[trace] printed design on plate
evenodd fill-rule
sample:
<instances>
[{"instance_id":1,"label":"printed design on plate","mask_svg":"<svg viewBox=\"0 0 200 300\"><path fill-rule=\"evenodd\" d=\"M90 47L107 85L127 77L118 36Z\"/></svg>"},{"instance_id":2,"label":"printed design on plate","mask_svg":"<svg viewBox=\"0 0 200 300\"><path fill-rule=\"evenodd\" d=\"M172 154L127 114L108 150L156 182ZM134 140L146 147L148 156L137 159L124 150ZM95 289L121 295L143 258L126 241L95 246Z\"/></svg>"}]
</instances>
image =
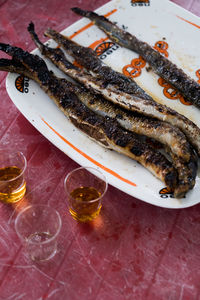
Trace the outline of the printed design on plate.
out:
<instances>
[{"instance_id":1,"label":"printed design on plate","mask_svg":"<svg viewBox=\"0 0 200 300\"><path fill-rule=\"evenodd\" d=\"M169 55L167 50L168 48L169 47L167 42L163 41L157 41L154 46L153 48L162 54L166 57L170 56Z\"/></svg>"},{"instance_id":2,"label":"printed design on plate","mask_svg":"<svg viewBox=\"0 0 200 300\"><path fill-rule=\"evenodd\" d=\"M101 60L102 58L102 60L106 58L108 54L109 55L113 53L113 51L114 51L118 49L119 47L118 45L112 42L105 42L101 44L95 49L95 51L98 57L99 55Z\"/></svg>"},{"instance_id":3,"label":"printed design on plate","mask_svg":"<svg viewBox=\"0 0 200 300\"><path fill-rule=\"evenodd\" d=\"M131 63L123 67L122 71L124 75L129 76L133 78L135 78L141 75L142 69L145 67L146 63L144 59L140 56L138 57L140 58L136 58L131 61Z\"/></svg>"},{"instance_id":4,"label":"printed design on plate","mask_svg":"<svg viewBox=\"0 0 200 300\"><path fill-rule=\"evenodd\" d=\"M173 100L179 100L182 104L187 105L192 105L192 103L191 103L185 99L184 98L174 87L162 78L160 78L158 79L158 83L162 88L163 86L163 94L164 94L166 98ZM153 48L159 52L166 57L170 56L169 55L167 50L168 48L168 43L167 43L164 41L160 41L156 42Z\"/></svg>"},{"instance_id":5,"label":"printed design on plate","mask_svg":"<svg viewBox=\"0 0 200 300\"><path fill-rule=\"evenodd\" d=\"M88 47L95 51L95 52L100 59L103 60L106 58L119 48L119 45L118 45L111 41L107 41L109 40L107 36L106 38L102 38L94 42L90 45ZM73 64L78 67L80 68L84 68L76 61L74 61Z\"/></svg>"},{"instance_id":6,"label":"printed design on plate","mask_svg":"<svg viewBox=\"0 0 200 300\"><path fill-rule=\"evenodd\" d=\"M16 78L15 82L15 86L18 91L22 93L28 93L29 91L29 78L26 77L22 75L20 75Z\"/></svg>"},{"instance_id":7,"label":"printed design on plate","mask_svg":"<svg viewBox=\"0 0 200 300\"><path fill-rule=\"evenodd\" d=\"M93 49L96 53L98 57L102 60L106 58L106 57L110 55L119 48L119 46L113 42L109 41L107 41L108 39L108 37L107 37L96 41L89 46L89 48Z\"/></svg>"},{"instance_id":8,"label":"printed design on plate","mask_svg":"<svg viewBox=\"0 0 200 300\"><path fill-rule=\"evenodd\" d=\"M200 83L200 69L198 69L195 74L196 74L196 75L198 79L198 81L196 82Z\"/></svg>"},{"instance_id":9,"label":"printed design on plate","mask_svg":"<svg viewBox=\"0 0 200 300\"><path fill-rule=\"evenodd\" d=\"M150 6L150 0L131 0L131 5L134 6Z\"/></svg>"},{"instance_id":10,"label":"printed design on plate","mask_svg":"<svg viewBox=\"0 0 200 300\"><path fill-rule=\"evenodd\" d=\"M170 84L162 78L160 78L159 77L158 82L161 87L163 87L163 94L164 94L166 98L173 100L179 100L182 104L190 106L191 105L193 104L186 100L185 100L183 96Z\"/></svg>"},{"instance_id":11,"label":"printed design on plate","mask_svg":"<svg viewBox=\"0 0 200 300\"><path fill-rule=\"evenodd\" d=\"M166 187L164 188L162 188L159 192L160 197L163 198L168 198L171 197L169 198L174 198L173 195L173 193Z\"/></svg>"},{"instance_id":12,"label":"printed design on plate","mask_svg":"<svg viewBox=\"0 0 200 300\"><path fill-rule=\"evenodd\" d=\"M185 99L184 98L174 87L162 78L158 78L158 83L162 88L163 86L163 93L166 98L172 100L178 100L183 104L189 106L193 104L191 103ZM142 70L146 65L146 63L144 59L140 56L139 57L132 60L130 64L125 65L122 69L123 74L130 77L135 78L141 75L142 71ZM155 50L159 52L166 57L170 56L169 55L168 51L168 43L164 41L157 41L153 47ZM198 69L195 73L198 79L197 83L200 83L200 69ZM150 66L149 70L151 70ZM147 70L148 71L148 67Z\"/></svg>"}]
</instances>

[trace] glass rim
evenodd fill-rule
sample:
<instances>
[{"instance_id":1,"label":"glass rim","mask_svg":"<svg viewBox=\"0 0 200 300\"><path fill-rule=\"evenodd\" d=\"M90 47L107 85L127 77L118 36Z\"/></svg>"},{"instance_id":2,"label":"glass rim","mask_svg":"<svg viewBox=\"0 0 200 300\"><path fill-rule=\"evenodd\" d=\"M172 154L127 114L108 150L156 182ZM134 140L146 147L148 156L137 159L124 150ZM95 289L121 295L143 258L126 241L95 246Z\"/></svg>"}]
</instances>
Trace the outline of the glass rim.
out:
<instances>
[{"instance_id":1,"label":"glass rim","mask_svg":"<svg viewBox=\"0 0 200 300\"><path fill-rule=\"evenodd\" d=\"M22 157L24 161L24 164L23 169L20 170L22 170L20 174L17 176L11 179L5 180L0 180L0 182L4 183L6 182L10 182L14 181L23 175L27 167L27 160L25 156L22 151L17 151L15 152L9 151L9 154L20 154ZM0 150L0 154L2 152L5 152L5 150Z\"/></svg>"},{"instance_id":2,"label":"glass rim","mask_svg":"<svg viewBox=\"0 0 200 300\"><path fill-rule=\"evenodd\" d=\"M106 182L105 183L105 188L103 193L98 198L88 201L88 203L92 203L97 201L102 198L103 198L107 190L108 186L108 182L106 176L101 172L102 171L94 167L87 166L85 167L83 166L81 167L76 168L71 171L65 176L64 183L64 188L68 196L71 197L69 192L68 191L66 187L66 183L70 175L76 171L78 171L82 169L88 170L88 172L97 177L99 177L94 174L95 173L90 172L89 169L93 170L98 173L103 177L102 181ZM77 202L79 201L77 200L76 200ZM99 179L101 180L101 178Z\"/></svg>"},{"instance_id":3,"label":"glass rim","mask_svg":"<svg viewBox=\"0 0 200 300\"><path fill-rule=\"evenodd\" d=\"M15 219L15 230L19 238L23 241L28 242L28 243L37 245L38 244L46 244L50 242L56 238L60 232L62 226L62 222L61 217L58 211L55 209L47 205L38 204L34 204L26 207L20 211ZM58 220L58 228L56 232L52 237L45 241L39 242L41 243L31 241L27 238L25 237L19 232L18 227L17 225L20 218L22 214L28 210L29 209L34 207L37 208L37 207L41 207L50 209L51 211L55 212L56 215Z\"/></svg>"}]
</instances>

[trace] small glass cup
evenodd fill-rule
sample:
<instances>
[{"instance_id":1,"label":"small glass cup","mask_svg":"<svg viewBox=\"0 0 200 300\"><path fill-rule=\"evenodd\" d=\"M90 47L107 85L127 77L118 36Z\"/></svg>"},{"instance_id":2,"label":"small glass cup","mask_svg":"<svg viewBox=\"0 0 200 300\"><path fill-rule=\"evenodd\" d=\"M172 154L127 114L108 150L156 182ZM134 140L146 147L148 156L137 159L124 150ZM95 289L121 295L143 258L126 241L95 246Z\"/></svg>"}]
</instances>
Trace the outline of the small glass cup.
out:
<instances>
[{"instance_id":1,"label":"small glass cup","mask_svg":"<svg viewBox=\"0 0 200 300\"><path fill-rule=\"evenodd\" d=\"M80 167L70 172L65 178L64 182L64 186L67 196L67 200L69 211L73 218L78 221L83 222L87 222L92 220L98 216L100 212L102 205L102 199L105 194L107 190L107 181L104 175L98 170L94 168L90 167Z\"/></svg>"},{"instance_id":2,"label":"small glass cup","mask_svg":"<svg viewBox=\"0 0 200 300\"><path fill-rule=\"evenodd\" d=\"M27 166L27 162L25 157L23 153L21 152L12 152L8 150L0 150L0 201L7 203L13 203L17 202L23 198L25 194L26 190L26 183L24 178L24 174Z\"/></svg>"},{"instance_id":3,"label":"small glass cup","mask_svg":"<svg viewBox=\"0 0 200 300\"><path fill-rule=\"evenodd\" d=\"M27 207L18 214L15 220L15 229L18 236L26 248L28 254L30 258L34 261L39 262L48 260L56 254L57 250L57 239L61 228L62 222L59 214L56 210L51 207L43 205L33 205Z\"/></svg>"}]
</instances>

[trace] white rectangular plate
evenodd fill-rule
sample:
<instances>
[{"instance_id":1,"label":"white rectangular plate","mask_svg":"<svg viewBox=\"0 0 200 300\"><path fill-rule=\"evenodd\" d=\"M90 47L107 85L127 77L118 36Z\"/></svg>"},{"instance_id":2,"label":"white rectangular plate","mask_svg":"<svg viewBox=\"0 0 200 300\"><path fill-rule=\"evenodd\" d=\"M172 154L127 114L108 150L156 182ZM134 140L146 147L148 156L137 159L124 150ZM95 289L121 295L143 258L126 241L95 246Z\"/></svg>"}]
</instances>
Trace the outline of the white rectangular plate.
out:
<instances>
[{"instance_id":1,"label":"white rectangular plate","mask_svg":"<svg viewBox=\"0 0 200 300\"><path fill-rule=\"evenodd\" d=\"M125 192L137 198L154 205L169 208L185 208L199 203L199 173L193 191L188 192L186 198L177 200L163 190L165 186L148 171L136 162L124 156L109 150L104 149L74 127L56 106L34 81L25 79L21 83L17 74L8 74L6 82L7 91L13 102L27 119L49 140L57 147L82 166L93 166L101 169L108 179L108 183ZM136 1L126 0L113 0L97 10L99 14L107 15L109 19L146 42L153 46L160 40L165 47L165 55L169 55L169 59L185 70L185 72L196 80L200 80L200 75L197 71L200 67L200 47L199 30L200 22L198 18L185 10L166 0L152 0L140 6ZM188 117L200 127L200 111L195 107L182 104L179 99L168 99L172 89L158 85L158 77L144 67L139 70L140 76L135 77L136 82L158 101L169 106ZM107 42L105 34L95 26L90 24L89 20L84 18L61 32L82 45L103 51L102 43ZM137 54L117 46L113 46L101 53L100 58L114 69L121 72L125 70L134 73L134 59L139 58ZM60 77L65 77L53 64L47 61L48 66ZM16 89L16 78L21 91ZM49 41L50 45L55 46L55 42ZM41 54L35 48L34 53Z\"/></svg>"}]
</instances>

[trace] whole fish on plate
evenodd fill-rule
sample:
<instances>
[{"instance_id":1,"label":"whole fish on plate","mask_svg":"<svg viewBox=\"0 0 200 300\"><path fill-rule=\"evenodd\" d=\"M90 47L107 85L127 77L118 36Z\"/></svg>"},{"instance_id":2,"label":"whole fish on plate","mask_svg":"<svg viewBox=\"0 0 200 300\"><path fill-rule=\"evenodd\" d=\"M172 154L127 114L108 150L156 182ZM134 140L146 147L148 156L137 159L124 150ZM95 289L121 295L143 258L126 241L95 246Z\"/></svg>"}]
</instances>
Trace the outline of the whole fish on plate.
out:
<instances>
[{"instance_id":1,"label":"whole fish on plate","mask_svg":"<svg viewBox=\"0 0 200 300\"><path fill-rule=\"evenodd\" d=\"M194 80L186 74L183 70L179 68L167 58L162 55L154 49L147 43L140 40L135 36L130 33L123 30L103 16L101 16L91 11L82 10L82 9L76 7L71 10L80 15L88 18L92 21L102 30L106 33L109 38L115 42L123 47L127 48L141 55L145 61L147 61L152 68L155 73L156 73L165 80L173 86L182 94L185 99L200 108L200 85Z\"/></svg>"}]
</instances>

